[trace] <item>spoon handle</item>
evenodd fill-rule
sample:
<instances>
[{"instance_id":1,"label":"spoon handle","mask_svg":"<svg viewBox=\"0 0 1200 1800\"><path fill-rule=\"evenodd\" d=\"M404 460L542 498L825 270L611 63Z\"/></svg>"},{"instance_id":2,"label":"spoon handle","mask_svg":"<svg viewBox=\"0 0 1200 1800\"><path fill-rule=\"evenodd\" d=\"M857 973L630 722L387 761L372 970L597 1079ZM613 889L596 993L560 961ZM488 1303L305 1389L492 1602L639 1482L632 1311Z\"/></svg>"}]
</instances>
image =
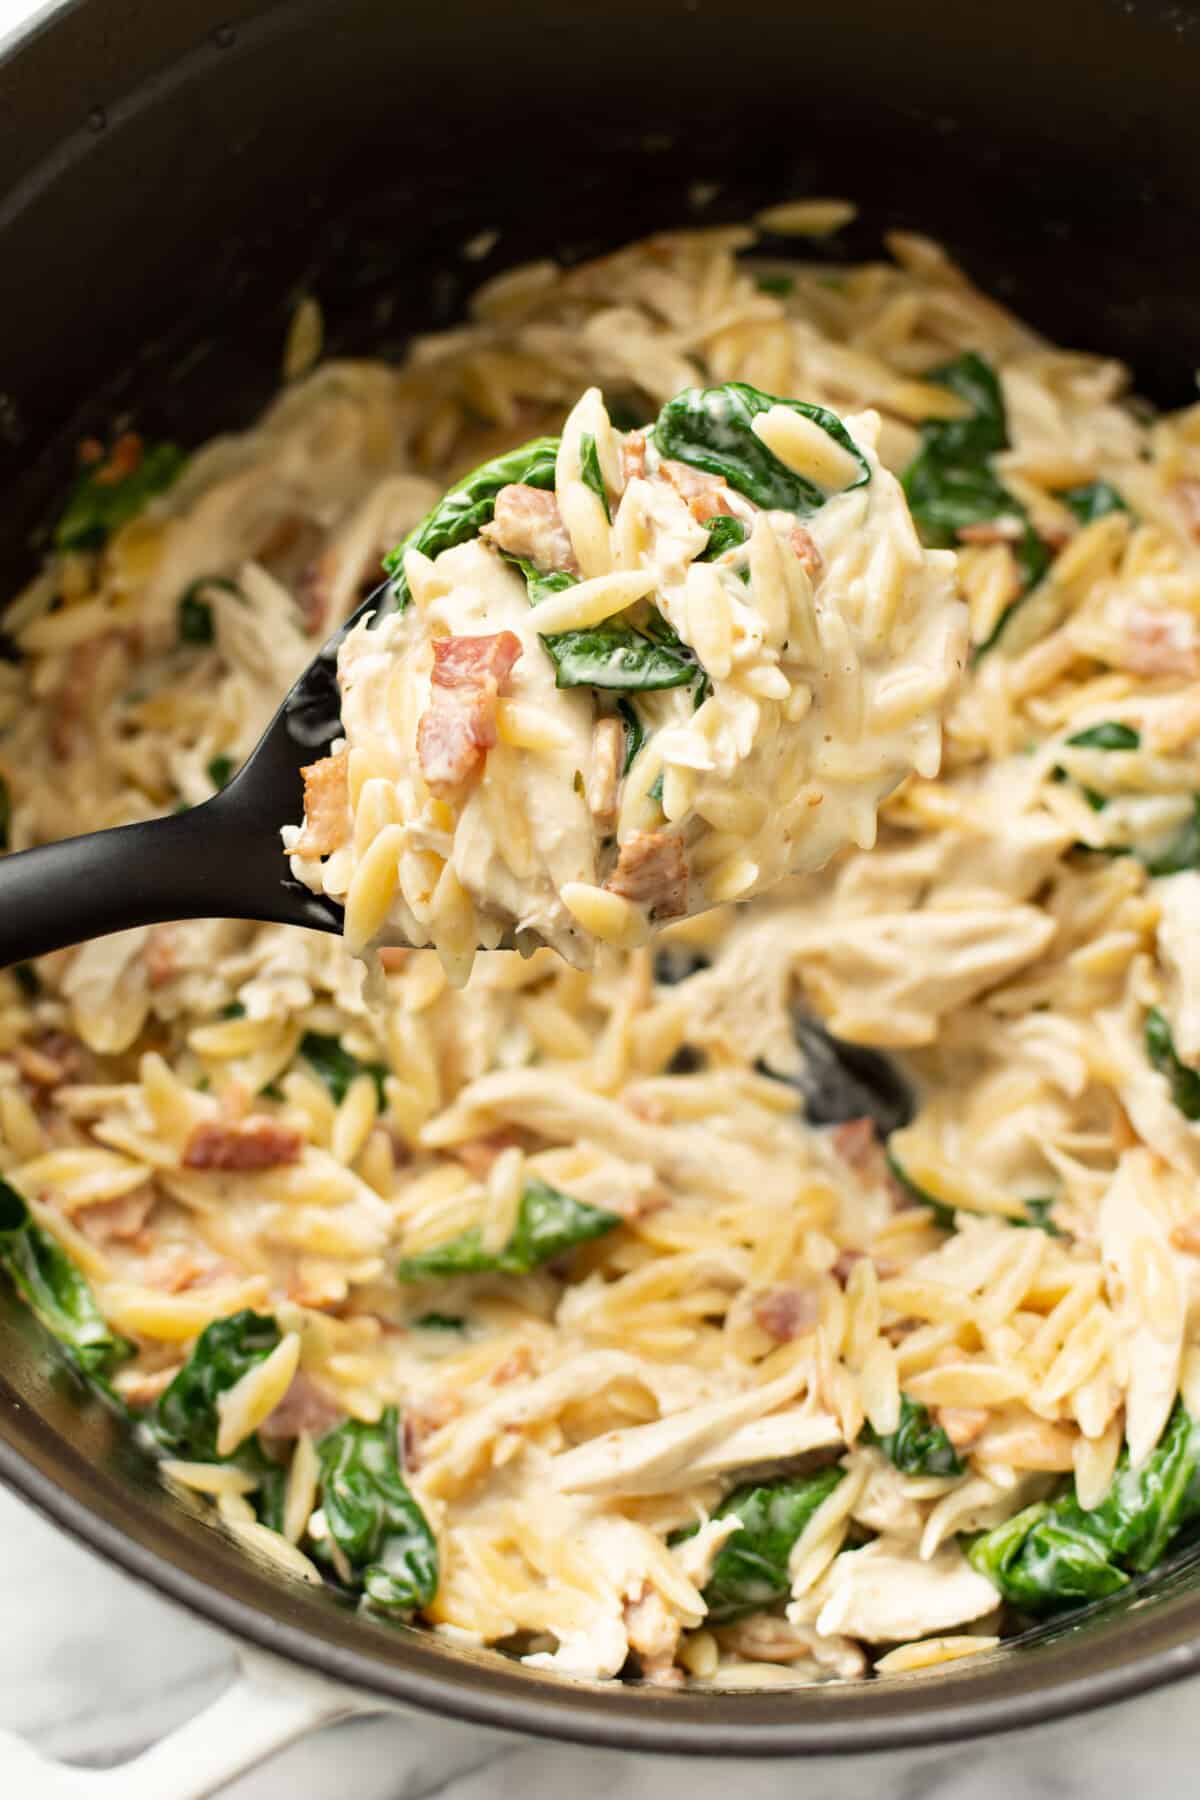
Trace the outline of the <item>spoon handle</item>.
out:
<instances>
[{"instance_id":1,"label":"spoon handle","mask_svg":"<svg viewBox=\"0 0 1200 1800\"><path fill-rule=\"evenodd\" d=\"M341 914L326 901L291 882L279 841L256 827L222 796L185 812L67 839L0 858L0 966L21 962L82 941L139 926L180 919L208 917L267 919L339 931Z\"/></svg>"}]
</instances>

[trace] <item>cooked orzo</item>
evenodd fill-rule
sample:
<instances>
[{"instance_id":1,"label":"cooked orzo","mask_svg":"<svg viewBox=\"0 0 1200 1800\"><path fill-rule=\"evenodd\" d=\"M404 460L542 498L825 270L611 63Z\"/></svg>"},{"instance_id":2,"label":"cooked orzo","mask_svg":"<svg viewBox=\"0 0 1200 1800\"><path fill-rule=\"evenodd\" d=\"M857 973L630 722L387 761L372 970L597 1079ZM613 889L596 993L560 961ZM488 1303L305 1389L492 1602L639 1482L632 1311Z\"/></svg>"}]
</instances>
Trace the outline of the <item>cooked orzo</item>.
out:
<instances>
[{"instance_id":1,"label":"cooked orzo","mask_svg":"<svg viewBox=\"0 0 1200 1800\"><path fill-rule=\"evenodd\" d=\"M888 262L756 269L748 230L665 235L570 271L539 263L488 283L463 328L415 343L403 366L329 362L297 374L256 427L183 457L130 436L90 445L48 560L6 617L15 657L0 666L5 833L12 848L201 801L228 778L315 647L381 578L380 564L460 473L561 424L590 387L644 421L678 393L736 382L852 416L877 411L879 461L899 477L926 546L953 551L971 619L972 667L948 718L943 771L922 767L883 805L878 840L748 906L725 905L583 971L548 950L482 956L460 992L432 950L385 953L387 1008L364 1005L361 969L338 939L228 921L141 929L0 974L0 1247L11 1279L84 1374L128 1409L168 1480L291 1577L334 1582L373 1609L573 1675L749 1687L918 1670L991 1647L1026 1619L1119 1590L1167 1556L1200 1509L1200 1210L1200 410L1153 418L1114 361L1056 349L981 294L925 239L893 236ZM428 889L448 866L431 842L421 876Z\"/></svg>"}]
</instances>

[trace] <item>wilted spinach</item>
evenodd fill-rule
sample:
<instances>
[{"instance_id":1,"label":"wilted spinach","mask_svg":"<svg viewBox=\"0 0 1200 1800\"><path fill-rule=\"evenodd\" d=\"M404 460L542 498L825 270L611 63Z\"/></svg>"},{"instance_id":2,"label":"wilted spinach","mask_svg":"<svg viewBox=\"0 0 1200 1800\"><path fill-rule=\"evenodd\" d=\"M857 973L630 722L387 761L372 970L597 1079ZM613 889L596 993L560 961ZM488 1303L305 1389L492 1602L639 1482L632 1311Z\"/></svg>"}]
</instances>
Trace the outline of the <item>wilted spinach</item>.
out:
<instances>
[{"instance_id":1,"label":"wilted spinach","mask_svg":"<svg viewBox=\"0 0 1200 1800\"><path fill-rule=\"evenodd\" d=\"M600 499L607 521L611 524L612 515L608 495L600 465L596 440L592 433L582 433L580 443L580 470L582 482Z\"/></svg>"},{"instance_id":2,"label":"wilted spinach","mask_svg":"<svg viewBox=\"0 0 1200 1800\"><path fill-rule=\"evenodd\" d=\"M1200 796L1193 796L1193 811L1164 849L1155 855L1137 854L1152 877L1163 877L1200 868Z\"/></svg>"},{"instance_id":3,"label":"wilted spinach","mask_svg":"<svg viewBox=\"0 0 1200 1800\"><path fill-rule=\"evenodd\" d=\"M579 577L564 571L543 572L527 559L507 555L506 559L520 570L526 581L528 602L532 605L536 605L549 596L562 591L578 583Z\"/></svg>"},{"instance_id":4,"label":"wilted spinach","mask_svg":"<svg viewBox=\"0 0 1200 1800\"><path fill-rule=\"evenodd\" d=\"M80 473L53 533L54 548L62 551L100 548L154 496L168 488L177 478L188 458L177 445L165 442L145 447L135 467L113 479L109 479L109 466L105 461Z\"/></svg>"},{"instance_id":5,"label":"wilted spinach","mask_svg":"<svg viewBox=\"0 0 1200 1800\"><path fill-rule=\"evenodd\" d=\"M905 472L902 485L924 542L935 547L955 547L964 528L1008 516L1021 521L1022 533L1011 545L1022 579L1021 593L1004 609L987 639L974 647L976 657L994 646L1017 607L1044 576L1050 564L1049 552L1033 530L1023 508L994 473L990 459L1009 444L1002 391L994 370L978 353L970 351L926 376L926 380L948 388L973 408L963 419L927 419L921 426L921 447Z\"/></svg>"},{"instance_id":6,"label":"wilted spinach","mask_svg":"<svg viewBox=\"0 0 1200 1800\"><path fill-rule=\"evenodd\" d=\"M1069 1234L1064 1233L1053 1220L1052 1213L1056 1202L1054 1196L1035 1196L1022 1200L1027 1216L1024 1220L1014 1218L1008 1222L1017 1227L1040 1229L1049 1236L1061 1238Z\"/></svg>"},{"instance_id":7,"label":"wilted spinach","mask_svg":"<svg viewBox=\"0 0 1200 1800\"><path fill-rule=\"evenodd\" d=\"M1200 1516L1200 1431L1180 1399L1156 1448L1137 1470L1130 1468L1128 1450L1124 1451L1105 1496L1092 1511L1080 1508L1073 1485L1053 1500L1029 1508L972 1542L967 1553L973 1565L995 1583L1003 1597L1026 1612L1045 1612L1105 1596L1126 1585L1131 1573L1144 1573L1158 1564L1176 1534Z\"/></svg>"},{"instance_id":8,"label":"wilted spinach","mask_svg":"<svg viewBox=\"0 0 1200 1800\"><path fill-rule=\"evenodd\" d=\"M633 763L645 740L646 734L635 705L632 701L622 699L617 702L617 710L623 720L625 728L625 750L622 771L623 776L628 774Z\"/></svg>"},{"instance_id":9,"label":"wilted spinach","mask_svg":"<svg viewBox=\"0 0 1200 1800\"><path fill-rule=\"evenodd\" d=\"M619 1215L574 1199L535 1177L526 1181L513 1234L499 1252L484 1250L479 1226L472 1227L437 1247L401 1260L396 1271L399 1280L412 1282L472 1273L524 1274L615 1228L621 1221Z\"/></svg>"},{"instance_id":10,"label":"wilted spinach","mask_svg":"<svg viewBox=\"0 0 1200 1800\"><path fill-rule=\"evenodd\" d=\"M623 622L608 622L591 627L546 635L541 640L555 667L558 689L589 685L615 691L652 691L685 685L695 680L700 672L696 659L675 639L678 649L669 643L657 642Z\"/></svg>"},{"instance_id":11,"label":"wilted spinach","mask_svg":"<svg viewBox=\"0 0 1200 1800\"><path fill-rule=\"evenodd\" d=\"M1058 492L1057 497L1074 515L1081 523L1086 524L1116 511L1130 512L1127 503L1117 489L1105 480L1097 480Z\"/></svg>"},{"instance_id":12,"label":"wilted spinach","mask_svg":"<svg viewBox=\"0 0 1200 1800\"><path fill-rule=\"evenodd\" d=\"M709 388L686 390L664 405L653 428L653 440L662 456L681 461L717 477L764 508L781 509L803 516L819 509L830 496L817 485L792 471L753 433L752 419L779 404L811 421L852 457L861 472L842 492L856 488L870 481L870 465L837 416L823 407L799 401L779 399L740 381Z\"/></svg>"},{"instance_id":13,"label":"wilted spinach","mask_svg":"<svg viewBox=\"0 0 1200 1800\"><path fill-rule=\"evenodd\" d=\"M158 1444L170 1454L207 1462L215 1459L219 1425L218 1402L222 1394L268 1356L282 1340L275 1318L246 1309L208 1324L200 1336L187 1362L161 1395L148 1422Z\"/></svg>"},{"instance_id":14,"label":"wilted spinach","mask_svg":"<svg viewBox=\"0 0 1200 1800\"><path fill-rule=\"evenodd\" d=\"M102 1381L115 1366L133 1353L133 1345L111 1331L101 1314L88 1282L53 1237L35 1223L22 1196L7 1182L0 1178L0 1261L17 1291L43 1327L58 1340L71 1362L86 1376Z\"/></svg>"},{"instance_id":15,"label":"wilted spinach","mask_svg":"<svg viewBox=\"0 0 1200 1800\"><path fill-rule=\"evenodd\" d=\"M794 1546L812 1516L842 1480L844 1471L835 1465L803 1476L764 1483L750 1483L732 1491L713 1512L714 1519L735 1515L741 1523L718 1552L703 1592L709 1623L723 1623L770 1606L790 1592L789 1557ZM691 1527L674 1535L671 1541L676 1544L693 1535L699 1527Z\"/></svg>"},{"instance_id":16,"label":"wilted spinach","mask_svg":"<svg viewBox=\"0 0 1200 1800\"><path fill-rule=\"evenodd\" d=\"M223 577L203 577L189 584L180 598L177 611L179 643L197 646L211 645L215 639L215 628L211 604L201 597L205 590L215 588L238 595L240 591L235 583Z\"/></svg>"},{"instance_id":17,"label":"wilted spinach","mask_svg":"<svg viewBox=\"0 0 1200 1800\"><path fill-rule=\"evenodd\" d=\"M912 1180L894 1153L887 1148L886 1159L890 1173L908 1196L928 1208L932 1214L934 1223L943 1230L951 1231L955 1229L955 1216L954 1209L927 1192Z\"/></svg>"},{"instance_id":18,"label":"wilted spinach","mask_svg":"<svg viewBox=\"0 0 1200 1800\"><path fill-rule=\"evenodd\" d=\"M497 493L509 484L522 484L547 490L554 489L558 438L539 438L480 466L449 489L426 517L383 560L383 568L391 578L387 594L399 610L407 606L411 597L403 569L403 559L408 550L417 550L431 557L474 538L493 517Z\"/></svg>"},{"instance_id":19,"label":"wilted spinach","mask_svg":"<svg viewBox=\"0 0 1200 1800\"><path fill-rule=\"evenodd\" d=\"M944 1429L935 1423L926 1407L902 1394L899 1420L895 1432L878 1435L868 1425L861 1434L865 1442L876 1444L898 1470L909 1475L947 1476L961 1474L964 1466Z\"/></svg>"},{"instance_id":20,"label":"wilted spinach","mask_svg":"<svg viewBox=\"0 0 1200 1800\"><path fill-rule=\"evenodd\" d=\"M1140 748L1140 733L1134 728L1119 721L1104 721L1074 734L1065 741L1069 747L1093 748L1108 751L1131 751Z\"/></svg>"},{"instance_id":21,"label":"wilted spinach","mask_svg":"<svg viewBox=\"0 0 1200 1800\"><path fill-rule=\"evenodd\" d=\"M1176 1051L1169 1022L1161 1009L1154 1007L1147 1013L1144 1036L1147 1055L1154 1069L1166 1078L1175 1107L1190 1121L1200 1120L1200 1072L1183 1063Z\"/></svg>"},{"instance_id":22,"label":"wilted spinach","mask_svg":"<svg viewBox=\"0 0 1200 1800\"><path fill-rule=\"evenodd\" d=\"M728 514L717 514L704 522L709 538L708 545L696 560L703 562L715 560L727 551L745 544L749 534L746 526L742 521Z\"/></svg>"},{"instance_id":23,"label":"wilted spinach","mask_svg":"<svg viewBox=\"0 0 1200 1800\"><path fill-rule=\"evenodd\" d=\"M219 790L224 788L230 780L237 766L234 758L224 754L220 754L211 759L206 766L206 772L214 787Z\"/></svg>"},{"instance_id":24,"label":"wilted spinach","mask_svg":"<svg viewBox=\"0 0 1200 1800\"><path fill-rule=\"evenodd\" d=\"M309 1031L302 1037L299 1053L324 1083L335 1103L341 1103L356 1075L368 1073L375 1082L380 1109L386 1106L385 1082L390 1070L383 1064L362 1062L343 1047L339 1039Z\"/></svg>"},{"instance_id":25,"label":"wilted spinach","mask_svg":"<svg viewBox=\"0 0 1200 1800\"><path fill-rule=\"evenodd\" d=\"M437 1544L424 1514L402 1477L398 1455L399 1433L396 1407L387 1407L376 1425L350 1419L324 1436L318 1443L321 1507L330 1538L348 1562L355 1581L373 1607L392 1614L408 1614L430 1603L437 1590L439 1571ZM319 1539L312 1545L319 1555L322 1547Z\"/></svg>"}]
</instances>

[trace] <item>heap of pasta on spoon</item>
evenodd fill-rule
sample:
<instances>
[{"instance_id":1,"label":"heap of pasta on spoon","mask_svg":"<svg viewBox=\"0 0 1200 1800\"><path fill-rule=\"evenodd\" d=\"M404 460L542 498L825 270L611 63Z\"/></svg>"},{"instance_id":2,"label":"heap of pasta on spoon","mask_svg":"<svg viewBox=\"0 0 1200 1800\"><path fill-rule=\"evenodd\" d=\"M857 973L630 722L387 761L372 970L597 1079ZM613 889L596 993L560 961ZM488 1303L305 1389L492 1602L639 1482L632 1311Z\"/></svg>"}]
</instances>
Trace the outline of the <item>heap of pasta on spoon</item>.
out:
<instances>
[{"instance_id":1,"label":"heap of pasta on spoon","mask_svg":"<svg viewBox=\"0 0 1200 1800\"><path fill-rule=\"evenodd\" d=\"M305 772L305 818L282 833L295 878L345 906L345 937L356 952L393 942L436 946L453 981L466 981L476 947L551 945L575 966L591 966L597 942L632 948L658 927L820 867L845 846L871 847L879 804L910 773L937 774L943 713L965 658L966 624L951 552L921 546L898 481L876 459L877 415L847 417L733 382L678 394L646 429L616 430L598 388L584 393L561 431L489 462L457 484L387 560L391 579L379 609L348 632L337 656L343 737Z\"/></svg>"}]
</instances>

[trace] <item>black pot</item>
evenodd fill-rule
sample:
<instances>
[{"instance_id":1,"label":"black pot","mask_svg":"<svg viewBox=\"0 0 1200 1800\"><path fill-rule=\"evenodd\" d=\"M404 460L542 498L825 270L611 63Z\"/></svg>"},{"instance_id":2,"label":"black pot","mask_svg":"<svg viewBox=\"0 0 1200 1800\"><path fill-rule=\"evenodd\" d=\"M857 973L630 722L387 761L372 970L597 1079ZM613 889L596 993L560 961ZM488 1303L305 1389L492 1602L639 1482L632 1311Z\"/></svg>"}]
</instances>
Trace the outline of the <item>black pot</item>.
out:
<instances>
[{"instance_id":1,"label":"black pot","mask_svg":"<svg viewBox=\"0 0 1200 1800\"><path fill-rule=\"evenodd\" d=\"M900 224L941 236L982 282L1060 340L1127 357L1145 391L1164 403L1190 398L1199 343L1200 7L1180 0L1007 0L1002 7L887 0L524 0L520 8L470 0L408 6L377 0L245 0L228 15L210 0L79 0L50 9L8 46L0 66L0 162L10 189L0 211L4 319L0 340L0 575L12 588L30 571L31 536L67 480L75 437L129 411L146 431L194 442L248 418L274 388L284 321L301 286L320 292L333 349L394 351L410 330L451 321L480 277L533 253L581 255L688 217L735 218L772 199L847 193L864 207L846 250L873 253L881 226ZM746 1755L846 1752L943 1741L1061 1716L1159 1685L1200 1667L1200 1589L1186 1561L1116 1601L996 1655L911 1681L732 1696L569 1683L411 1631L356 1618L331 1594L277 1579L171 1500L111 1416L77 1390L24 1310L4 1292L0 1311L0 1475L52 1518L134 1574L241 1637L362 1689L488 1724L630 1748ZM500 232L482 262L462 253L480 231ZM697 215L697 184L722 184Z\"/></svg>"}]
</instances>

